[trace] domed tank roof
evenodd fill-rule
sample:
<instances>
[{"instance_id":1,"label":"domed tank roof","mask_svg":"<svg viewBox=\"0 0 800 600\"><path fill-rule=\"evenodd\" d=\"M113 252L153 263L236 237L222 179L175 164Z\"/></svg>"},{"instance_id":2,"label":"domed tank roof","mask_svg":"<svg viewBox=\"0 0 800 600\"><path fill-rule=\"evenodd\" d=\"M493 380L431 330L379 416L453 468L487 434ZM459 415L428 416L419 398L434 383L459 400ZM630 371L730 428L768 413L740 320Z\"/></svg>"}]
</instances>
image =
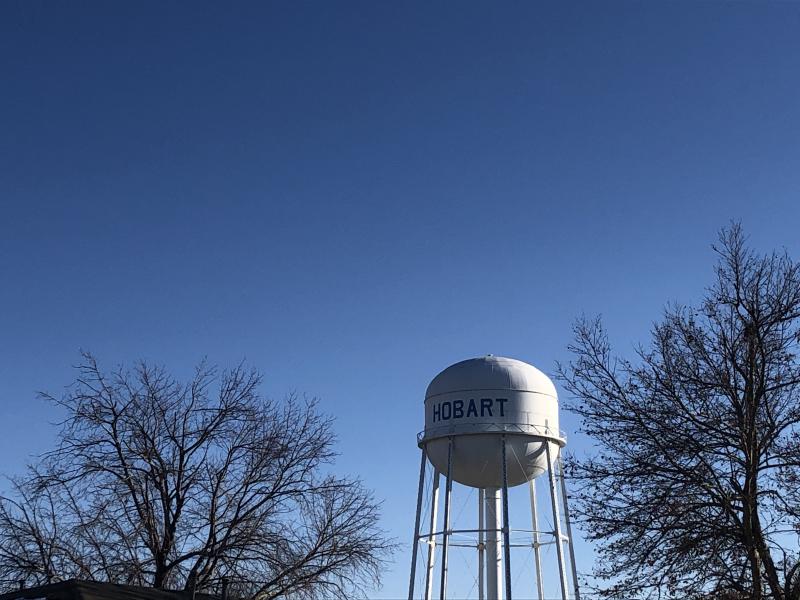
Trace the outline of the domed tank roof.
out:
<instances>
[{"instance_id":1,"label":"domed tank roof","mask_svg":"<svg viewBox=\"0 0 800 600\"><path fill-rule=\"evenodd\" d=\"M555 387L549 378L537 368L525 362L516 359L498 356L487 355L482 357L469 359L454 364L439 373L431 382L426 391L425 399L448 393L485 390L509 390L542 394L556 398L557 394Z\"/></svg>"}]
</instances>

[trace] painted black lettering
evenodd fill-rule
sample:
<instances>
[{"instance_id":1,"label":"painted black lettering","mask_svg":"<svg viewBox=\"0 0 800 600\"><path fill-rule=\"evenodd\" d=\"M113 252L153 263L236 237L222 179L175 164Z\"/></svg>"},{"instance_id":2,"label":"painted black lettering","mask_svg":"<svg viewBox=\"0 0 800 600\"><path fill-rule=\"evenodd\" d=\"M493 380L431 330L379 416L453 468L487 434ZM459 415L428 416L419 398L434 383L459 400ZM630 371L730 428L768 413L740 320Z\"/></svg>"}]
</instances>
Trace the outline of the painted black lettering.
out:
<instances>
[{"instance_id":1,"label":"painted black lettering","mask_svg":"<svg viewBox=\"0 0 800 600\"><path fill-rule=\"evenodd\" d=\"M434 405L433 406L433 422L435 422L441 419L441 416L440 405L438 404Z\"/></svg>"},{"instance_id":2,"label":"painted black lettering","mask_svg":"<svg viewBox=\"0 0 800 600\"><path fill-rule=\"evenodd\" d=\"M440 406L441 406L441 420L448 420L451 418L451 414L452 410L451 404L448 400L448 402L442 402Z\"/></svg>"},{"instance_id":3,"label":"painted black lettering","mask_svg":"<svg viewBox=\"0 0 800 600\"><path fill-rule=\"evenodd\" d=\"M453 406L453 418L463 418L463 404L464 404L463 400L454 400L452 404Z\"/></svg>"},{"instance_id":4,"label":"painted black lettering","mask_svg":"<svg viewBox=\"0 0 800 600\"><path fill-rule=\"evenodd\" d=\"M508 400L505 398L498 398L494 400L496 401L495 402L499 403L500 409L500 416L503 417L504 415L504 405Z\"/></svg>"},{"instance_id":5,"label":"painted black lettering","mask_svg":"<svg viewBox=\"0 0 800 600\"><path fill-rule=\"evenodd\" d=\"M489 417L493 417L491 408L492 402L492 398L481 398L481 417L485 417L487 412Z\"/></svg>"},{"instance_id":6,"label":"painted black lettering","mask_svg":"<svg viewBox=\"0 0 800 600\"><path fill-rule=\"evenodd\" d=\"M477 411L474 399L470 399L469 402L466 416L468 417L473 416L477 416Z\"/></svg>"}]
</instances>

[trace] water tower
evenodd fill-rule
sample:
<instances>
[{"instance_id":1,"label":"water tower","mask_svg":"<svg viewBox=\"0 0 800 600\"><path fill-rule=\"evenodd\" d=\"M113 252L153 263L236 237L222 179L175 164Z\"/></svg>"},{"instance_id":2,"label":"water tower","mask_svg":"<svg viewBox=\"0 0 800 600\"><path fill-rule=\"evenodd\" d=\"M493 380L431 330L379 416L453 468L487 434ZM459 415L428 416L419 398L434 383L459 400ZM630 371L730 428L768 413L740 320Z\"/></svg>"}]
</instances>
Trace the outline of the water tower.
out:
<instances>
[{"instance_id":1,"label":"water tower","mask_svg":"<svg viewBox=\"0 0 800 600\"><path fill-rule=\"evenodd\" d=\"M566 441L560 433L557 392L549 378L530 364L514 359L489 355L456 363L438 374L428 386L425 397L425 429L418 436L418 445L422 452L408 600L416 598L444 600L447 596L449 566L448 555L453 536L474 536L466 545L477 550L477 578L475 582L480 600L512 600L511 548L525 545L532 549L536 593L540 600L545 599L542 548L555 547L561 598L580 600L566 493L560 452ZM451 499L454 482L477 490L478 501L476 527L452 529ZM531 529L511 529L509 522L509 488L527 484L530 490ZM549 515L540 515L537 510L535 478L547 474L550 503ZM426 471L434 469L430 485L429 513L425 531L421 531ZM423 585L415 587L420 546L427 549ZM441 477L444 481L443 520L437 531ZM524 544L512 542L512 534L529 536ZM548 518L551 527L542 527L543 517Z\"/></svg>"}]
</instances>

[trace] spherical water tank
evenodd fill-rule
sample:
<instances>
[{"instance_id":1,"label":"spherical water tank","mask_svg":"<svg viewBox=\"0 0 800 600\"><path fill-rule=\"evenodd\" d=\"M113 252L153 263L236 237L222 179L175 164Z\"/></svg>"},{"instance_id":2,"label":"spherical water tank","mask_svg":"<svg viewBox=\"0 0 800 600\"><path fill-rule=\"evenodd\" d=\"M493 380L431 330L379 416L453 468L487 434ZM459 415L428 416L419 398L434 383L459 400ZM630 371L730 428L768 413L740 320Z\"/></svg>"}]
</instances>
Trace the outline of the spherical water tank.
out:
<instances>
[{"instance_id":1,"label":"spherical water tank","mask_svg":"<svg viewBox=\"0 0 800 600\"><path fill-rule=\"evenodd\" d=\"M425 398L425 430L419 436L419 446L424 446L429 460L443 474L447 474L448 446L452 437L451 475L454 481L472 487L487 488L502 487L502 434L506 435L506 462L508 487L519 485L545 472L548 466L544 443L547 438L560 445L564 444L559 435L557 393L554 385L546 375L531 365L515 359L489 355L459 362L439 373L428 386ZM554 457L556 448L551 446Z\"/></svg>"}]
</instances>

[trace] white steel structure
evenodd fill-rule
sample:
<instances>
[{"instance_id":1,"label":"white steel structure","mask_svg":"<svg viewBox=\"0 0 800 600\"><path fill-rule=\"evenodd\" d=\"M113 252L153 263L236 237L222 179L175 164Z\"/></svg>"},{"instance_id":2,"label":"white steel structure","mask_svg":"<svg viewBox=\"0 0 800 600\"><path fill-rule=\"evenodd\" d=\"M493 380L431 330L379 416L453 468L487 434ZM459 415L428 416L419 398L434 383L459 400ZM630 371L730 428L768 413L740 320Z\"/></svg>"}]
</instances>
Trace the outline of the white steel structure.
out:
<instances>
[{"instance_id":1,"label":"white steel structure","mask_svg":"<svg viewBox=\"0 0 800 600\"><path fill-rule=\"evenodd\" d=\"M560 450L566 445L559 432L557 391L549 378L530 364L514 359L489 355L456 363L438 374L428 386L425 399L425 429L418 436L418 445L422 452L408 600L417 598L446 600L448 584L448 554L454 533L475 536L471 546L477 550L477 587L479 600L512 600L511 548L522 545L511 542L511 533L524 533L530 536L526 546L533 549L535 581L531 586L540 600L545 598L541 548L548 545L555 546L562 600L580 599ZM454 482L478 490L477 528L454 530L451 525L451 496ZM523 484L529 485L532 529L509 529L509 488ZM536 503L535 479L546 472L548 476L552 530L540 530L542 519ZM433 466L429 520L421 524L428 463ZM423 589L415 590L420 546L426 546ZM436 530L440 504L443 511L443 526Z\"/></svg>"}]
</instances>

